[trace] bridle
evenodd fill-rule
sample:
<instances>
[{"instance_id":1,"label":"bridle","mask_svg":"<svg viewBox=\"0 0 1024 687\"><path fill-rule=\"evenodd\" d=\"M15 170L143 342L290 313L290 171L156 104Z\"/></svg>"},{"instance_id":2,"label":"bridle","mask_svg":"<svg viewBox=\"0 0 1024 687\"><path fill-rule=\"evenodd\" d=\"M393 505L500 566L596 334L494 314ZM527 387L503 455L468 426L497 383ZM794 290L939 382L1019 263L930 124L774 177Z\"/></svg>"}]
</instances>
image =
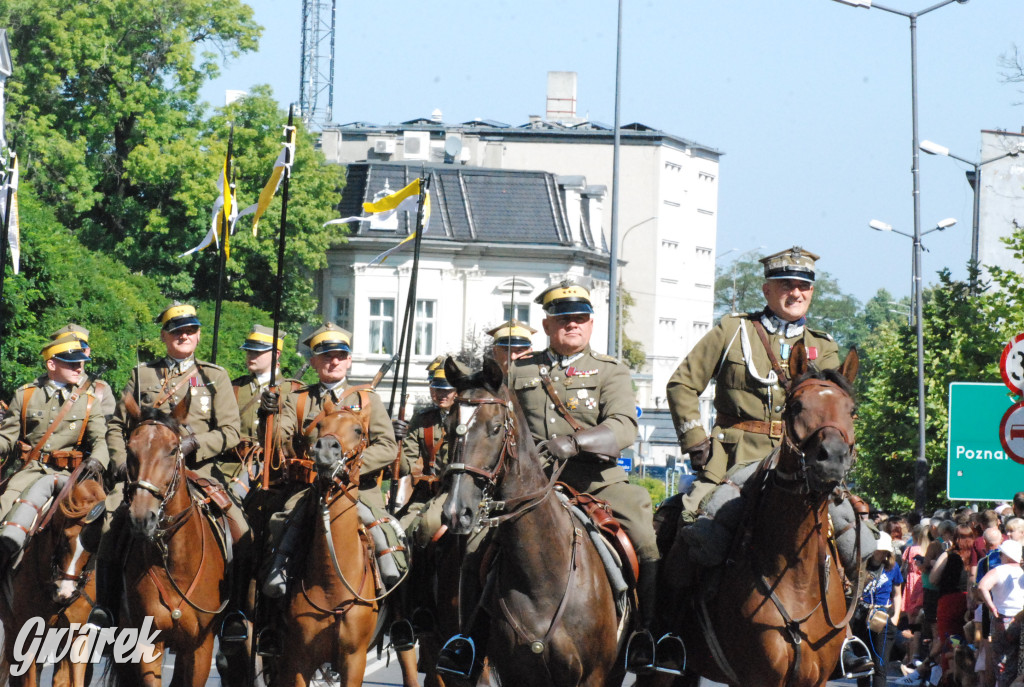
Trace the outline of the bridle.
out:
<instances>
[{"instance_id":1,"label":"bridle","mask_svg":"<svg viewBox=\"0 0 1024 687\"><path fill-rule=\"evenodd\" d=\"M175 447L175 466L171 480L164 489L148 481L138 479L127 482L124 489L125 498L131 503L136 489L141 489L149 493L160 502L157 512L158 523L168 522L167 530L174 524L173 519L181 515L180 513L173 516L166 516L165 511L167 504L175 496L180 485L185 471L184 460L184 455L181 449L180 437L176 437L177 441ZM172 429L166 424L150 419L142 422L135 428L133 432L146 425L159 426ZM189 513L192 508L187 508L183 513Z\"/></svg>"},{"instance_id":2,"label":"bridle","mask_svg":"<svg viewBox=\"0 0 1024 687\"><path fill-rule=\"evenodd\" d=\"M344 406L324 415L316 420L315 425L319 425L324 420L331 416L345 414L353 416L357 418L361 427L360 440L355 446L348 450L343 452L340 460L329 477L329 481L336 486L343 482L352 483L351 476L353 472L353 467L358 468L362 462L362 453L369 443L368 430L363 417L349 407ZM330 437L336 440L341 447L346 444L337 432L325 432L321 431L318 435L318 440L326 437Z\"/></svg>"}]
</instances>

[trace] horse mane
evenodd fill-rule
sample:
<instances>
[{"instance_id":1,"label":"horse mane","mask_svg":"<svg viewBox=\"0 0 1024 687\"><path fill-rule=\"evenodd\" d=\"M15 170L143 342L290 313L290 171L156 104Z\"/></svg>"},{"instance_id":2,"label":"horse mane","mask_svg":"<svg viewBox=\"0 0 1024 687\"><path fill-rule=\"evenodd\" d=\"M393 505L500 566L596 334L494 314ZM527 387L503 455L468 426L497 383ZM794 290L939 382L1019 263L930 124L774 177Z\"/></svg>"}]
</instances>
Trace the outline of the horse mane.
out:
<instances>
[{"instance_id":1,"label":"horse mane","mask_svg":"<svg viewBox=\"0 0 1024 687\"><path fill-rule=\"evenodd\" d=\"M101 485L96 480L88 479L78 483L65 499L60 502L59 507L62 514L69 519L76 519L88 513L96 504L105 499L106 495Z\"/></svg>"},{"instance_id":2,"label":"horse mane","mask_svg":"<svg viewBox=\"0 0 1024 687\"><path fill-rule=\"evenodd\" d=\"M806 373L794 379L791 383L789 388L793 389L803 382L811 379L828 382L837 385L848 395L854 399L854 390L852 384L842 375L838 369L819 370L816 366L811 365Z\"/></svg>"},{"instance_id":3,"label":"horse mane","mask_svg":"<svg viewBox=\"0 0 1024 687\"><path fill-rule=\"evenodd\" d=\"M146 421L151 421L166 426L176 434L180 433L180 424L178 420L174 418L172 414L166 411L153 407L144 407L140 409L140 416L134 424L133 428Z\"/></svg>"}]
</instances>

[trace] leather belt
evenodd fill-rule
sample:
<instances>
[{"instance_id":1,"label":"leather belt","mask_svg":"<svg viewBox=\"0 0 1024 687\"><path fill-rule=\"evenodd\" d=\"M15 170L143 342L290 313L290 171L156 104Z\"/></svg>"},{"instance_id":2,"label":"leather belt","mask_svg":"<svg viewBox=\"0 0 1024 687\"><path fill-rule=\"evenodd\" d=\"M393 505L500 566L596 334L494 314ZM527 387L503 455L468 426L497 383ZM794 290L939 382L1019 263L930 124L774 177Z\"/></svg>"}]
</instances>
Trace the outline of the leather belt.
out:
<instances>
[{"instance_id":1,"label":"leather belt","mask_svg":"<svg viewBox=\"0 0 1024 687\"><path fill-rule=\"evenodd\" d=\"M744 420L719 412L716 419L716 424L724 428L738 429L749 432L766 435L772 438L778 439L782 437L783 429L784 425L783 421L770 421Z\"/></svg>"}]
</instances>

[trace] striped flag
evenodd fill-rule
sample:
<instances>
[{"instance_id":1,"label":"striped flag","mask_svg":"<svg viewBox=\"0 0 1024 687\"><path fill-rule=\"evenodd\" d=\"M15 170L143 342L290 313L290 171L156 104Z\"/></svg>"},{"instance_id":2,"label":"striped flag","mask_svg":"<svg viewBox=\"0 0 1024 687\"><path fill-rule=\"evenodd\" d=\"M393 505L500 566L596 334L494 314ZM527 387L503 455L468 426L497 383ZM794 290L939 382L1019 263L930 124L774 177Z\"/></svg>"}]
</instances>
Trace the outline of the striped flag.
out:
<instances>
[{"instance_id":1,"label":"striped flag","mask_svg":"<svg viewBox=\"0 0 1024 687\"><path fill-rule=\"evenodd\" d=\"M363 203L363 210L371 216L350 217L337 219L326 222L323 226L346 223L355 221L366 222L375 219L382 222L386 221L399 212L406 211L418 214L421 179L417 179L399 191L373 202ZM380 254L368 263L368 266L381 262L417 236L416 228L397 245ZM423 233L426 234L429 228L431 209L430 194L428 190L424 195L423 222Z\"/></svg>"},{"instance_id":2,"label":"striped flag","mask_svg":"<svg viewBox=\"0 0 1024 687\"><path fill-rule=\"evenodd\" d=\"M230 168L231 142L229 137L228 152L225 158L217 183L218 195L213 208L211 227L207 234L199 245L178 256L184 257L202 250L215 242L218 248L221 240L225 241L225 253L228 258L230 254L229 243L229 236L233 231L234 224L238 217L236 204L228 177Z\"/></svg>"},{"instance_id":3,"label":"striped flag","mask_svg":"<svg viewBox=\"0 0 1024 687\"><path fill-rule=\"evenodd\" d=\"M10 216L8 227L8 242L11 256L13 271L15 275L19 274L20 268L20 239L19 216L17 193L19 181L19 168L17 155L12 152L11 161L11 167L6 181L0 187L0 222L5 222L5 213L9 208ZM0 269L4 269L1 264Z\"/></svg>"},{"instance_id":4,"label":"striped flag","mask_svg":"<svg viewBox=\"0 0 1024 687\"><path fill-rule=\"evenodd\" d=\"M282 150L274 164L270 177L261 192L257 203L249 206L240 212L238 218L254 213L252 225L253 237L257 236L258 222L269 206L278 189L283 178L290 175L295 153L295 127L285 127L287 141L283 146Z\"/></svg>"}]
</instances>

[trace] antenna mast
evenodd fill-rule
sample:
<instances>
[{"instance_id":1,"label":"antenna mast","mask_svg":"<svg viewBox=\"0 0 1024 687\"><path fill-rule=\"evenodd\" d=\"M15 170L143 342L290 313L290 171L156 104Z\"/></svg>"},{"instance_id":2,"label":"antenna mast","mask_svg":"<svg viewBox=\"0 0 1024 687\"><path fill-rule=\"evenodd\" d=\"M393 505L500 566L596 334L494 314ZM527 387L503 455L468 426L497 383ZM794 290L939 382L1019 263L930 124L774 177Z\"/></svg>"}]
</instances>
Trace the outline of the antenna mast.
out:
<instances>
[{"instance_id":1,"label":"antenna mast","mask_svg":"<svg viewBox=\"0 0 1024 687\"><path fill-rule=\"evenodd\" d=\"M299 107L302 119L308 128L321 128L332 121L335 45L336 11L336 0L302 0L302 34Z\"/></svg>"}]
</instances>

